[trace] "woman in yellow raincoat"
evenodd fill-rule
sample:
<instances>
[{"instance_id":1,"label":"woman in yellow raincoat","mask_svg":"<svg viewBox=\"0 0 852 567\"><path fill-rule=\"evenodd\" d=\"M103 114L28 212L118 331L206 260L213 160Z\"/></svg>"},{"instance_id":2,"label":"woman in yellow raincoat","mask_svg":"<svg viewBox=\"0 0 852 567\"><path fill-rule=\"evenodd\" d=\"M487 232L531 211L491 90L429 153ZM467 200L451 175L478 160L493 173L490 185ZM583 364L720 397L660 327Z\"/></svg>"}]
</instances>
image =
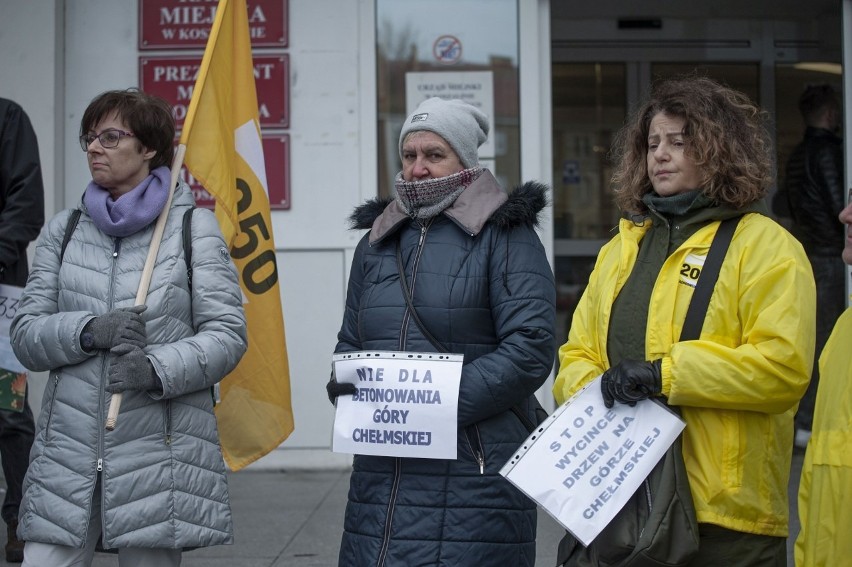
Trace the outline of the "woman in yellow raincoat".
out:
<instances>
[{"instance_id":1,"label":"woman in yellow raincoat","mask_svg":"<svg viewBox=\"0 0 852 567\"><path fill-rule=\"evenodd\" d=\"M771 183L771 147L757 107L744 95L706 78L686 77L656 84L649 100L623 129L616 150L619 158L613 179L617 202L624 213L616 236L601 249L587 288L574 313L568 339L559 351L560 368L553 391L559 404L600 375L604 403L635 403L650 397L666 397L671 405L678 406L687 425L682 436L683 455L699 528L699 550L689 567L778 567L785 565L788 528L788 482L793 446L793 415L809 381L814 349L815 287L810 265L799 242L767 215L764 198ZM740 217L697 340L679 341L687 308L713 238L722 219Z\"/></svg>"}]
</instances>

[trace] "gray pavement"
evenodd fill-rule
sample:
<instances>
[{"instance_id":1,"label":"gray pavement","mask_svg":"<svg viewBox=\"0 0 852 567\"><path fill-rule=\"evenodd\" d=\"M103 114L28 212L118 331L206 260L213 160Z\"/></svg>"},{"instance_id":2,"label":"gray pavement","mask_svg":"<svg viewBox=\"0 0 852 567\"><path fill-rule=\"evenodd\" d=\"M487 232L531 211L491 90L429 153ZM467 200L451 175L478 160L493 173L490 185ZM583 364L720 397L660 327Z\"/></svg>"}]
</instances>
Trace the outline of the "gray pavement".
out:
<instances>
[{"instance_id":1,"label":"gray pavement","mask_svg":"<svg viewBox=\"0 0 852 567\"><path fill-rule=\"evenodd\" d=\"M337 556L348 486L348 469L315 471L259 471L251 470L231 473L229 479L235 528L235 545L220 546L188 552L183 555L182 567L333 567L337 565ZM545 513L539 512L536 567L554 567L557 544L563 533L561 527ZM795 511L795 499L803 454L797 451L794 456L790 487L791 501L791 534L798 533L798 523ZM92 567L114 567L118 564L116 556L98 553ZM11 565L4 562L0 552L0 566ZM788 543L788 549L792 550L792 537ZM789 566L794 565L789 553Z\"/></svg>"}]
</instances>

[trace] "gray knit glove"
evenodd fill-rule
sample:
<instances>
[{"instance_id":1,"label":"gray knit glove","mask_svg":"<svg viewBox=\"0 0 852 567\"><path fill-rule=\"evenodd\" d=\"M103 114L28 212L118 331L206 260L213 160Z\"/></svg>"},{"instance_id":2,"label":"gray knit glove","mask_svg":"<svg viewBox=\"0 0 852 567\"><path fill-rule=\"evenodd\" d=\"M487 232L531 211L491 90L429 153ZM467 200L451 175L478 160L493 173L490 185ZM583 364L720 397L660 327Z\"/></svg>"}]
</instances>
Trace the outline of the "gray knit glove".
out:
<instances>
[{"instance_id":1,"label":"gray knit glove","mask_svg":"<svg viewBox=\"0 0 852 567\"><path fill-rule=\"evenodd\" d=\"M121 344L127 344L141 348L147 345L145 323L140 314L146 310L147 306L141 305L127 308L117 308L88 322L81 333L81 345L88 350L99 349L110 349Z\"/></svg>"},{"instance_id":2,"label":"gray knit glove","mask_svg":"<svg viewBox=\"0 0 852 567\"><path fill-rule=\"evenodd\" d=\"M108 383L105 389L112 394L131 390L141 391L156 390L162 391L162 385L144 351L137 346L126 344L120 344L109 351L113 355L108 370Z\"/></svg>"}]
</instances>

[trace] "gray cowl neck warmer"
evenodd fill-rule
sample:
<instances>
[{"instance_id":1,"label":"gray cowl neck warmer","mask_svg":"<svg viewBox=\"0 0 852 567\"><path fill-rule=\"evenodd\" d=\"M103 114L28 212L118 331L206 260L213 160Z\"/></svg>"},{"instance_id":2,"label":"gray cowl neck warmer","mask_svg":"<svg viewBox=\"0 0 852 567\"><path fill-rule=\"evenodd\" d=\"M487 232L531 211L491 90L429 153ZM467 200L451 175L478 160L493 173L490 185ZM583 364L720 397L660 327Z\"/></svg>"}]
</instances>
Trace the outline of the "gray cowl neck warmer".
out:
<instances>
[{"instance_id":1,"label":"gray cowl neck warmer","mask_svg":"<svg viewBox=\"0 0 852 567\"><path fill-rule=\"evenodd\" d=\"M435 216L451 205L464 189L480 176L483 170L481 167L474 167L445 177L407 182L403 179L401 171L394 182L397 195L397 200L405 213L415 219L427 219Z\"/></svg>"}]
</instances>

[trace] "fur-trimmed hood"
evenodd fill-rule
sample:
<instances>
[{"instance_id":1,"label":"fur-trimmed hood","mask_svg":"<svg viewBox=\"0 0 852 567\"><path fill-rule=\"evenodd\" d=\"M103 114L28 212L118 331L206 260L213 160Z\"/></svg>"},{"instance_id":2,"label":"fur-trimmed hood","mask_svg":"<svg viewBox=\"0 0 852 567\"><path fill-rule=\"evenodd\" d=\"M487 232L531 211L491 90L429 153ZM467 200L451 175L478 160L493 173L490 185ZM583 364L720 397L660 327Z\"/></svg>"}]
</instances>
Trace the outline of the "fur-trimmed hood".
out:
<instances>
[{"instance_id":1,"label":"fur-trimmed hood","mask_svg":"<svg viewBox=\"0 0 852 567\"><path fill-rule=\"evenodd\" d=\"M548 188L542 183L528 182L520 186L507 196L491 173L485 170L471 185L464 190L455 202L441 213L450 218L469 235L474 236L480 232L486 223L493 223L502 228L507 229L519 226L538 226L540 213L548 203ZM374 198L358 206L349 218L350 228L356 230L371 229L370 244L377 242L396 230L402 222L409 218L394 198Z\"/></svg>"}]
</instances>

